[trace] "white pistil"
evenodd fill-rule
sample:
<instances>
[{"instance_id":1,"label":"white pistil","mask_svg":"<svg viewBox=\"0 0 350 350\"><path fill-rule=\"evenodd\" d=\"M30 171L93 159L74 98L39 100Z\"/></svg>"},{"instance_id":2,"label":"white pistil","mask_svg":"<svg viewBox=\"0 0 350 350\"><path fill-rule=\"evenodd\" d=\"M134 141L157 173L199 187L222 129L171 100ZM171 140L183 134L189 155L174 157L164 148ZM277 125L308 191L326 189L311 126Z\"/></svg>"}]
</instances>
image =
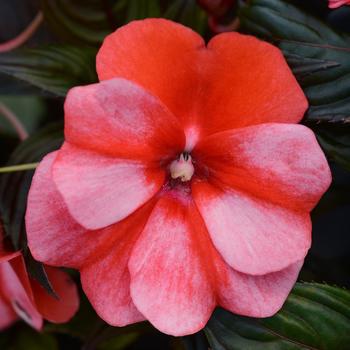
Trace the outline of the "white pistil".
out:
<instances>
[{"instance_id":1,"label":"white pistil","mask_svg":"<svg viewBox=\"0 0 350 350\"><path fill-rule=\"evenodd\" d=\"M194 173L194 167L192 161L191 155L190 155L186 153L182 153L179 159L173 161L170 165L170 173L172 178L175 179L180 178L182 182L184 182L189 181L192 177Z\"/></svg>"}]
</instances>

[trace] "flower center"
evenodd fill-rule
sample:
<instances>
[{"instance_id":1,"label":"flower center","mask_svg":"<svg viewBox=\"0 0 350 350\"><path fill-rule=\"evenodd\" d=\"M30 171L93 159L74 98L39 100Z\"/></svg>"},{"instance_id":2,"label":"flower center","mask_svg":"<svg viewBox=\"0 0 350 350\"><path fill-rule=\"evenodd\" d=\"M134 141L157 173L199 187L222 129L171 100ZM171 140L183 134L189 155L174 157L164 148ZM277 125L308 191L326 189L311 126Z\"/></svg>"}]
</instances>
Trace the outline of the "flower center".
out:
<instances>
[{"instance_id":1,"label":"flower center","mask_svg":"<svg viewBox=\"0 0 350 350\"><path fill-rule=\"evenodd\" d=\"M171 162L169 170L170 170L170 172L171 178L175 179L180 178L182 182L184 182L189 181L192 177L194 173L194 168L191 155L185 152L181 154L179 158Z\"/></svg>"}]
</instances>

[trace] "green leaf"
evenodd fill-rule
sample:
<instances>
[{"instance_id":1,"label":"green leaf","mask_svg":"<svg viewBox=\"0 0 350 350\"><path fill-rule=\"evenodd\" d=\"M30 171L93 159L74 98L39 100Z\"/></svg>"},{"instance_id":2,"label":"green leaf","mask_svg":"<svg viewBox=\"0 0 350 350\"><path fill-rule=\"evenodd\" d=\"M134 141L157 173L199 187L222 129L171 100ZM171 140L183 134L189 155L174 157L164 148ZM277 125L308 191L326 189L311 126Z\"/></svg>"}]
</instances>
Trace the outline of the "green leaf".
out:
<instances>
[{"instance_id":1,"label":"green leaf","mask_svg":"<svg viewBox=\"0 0 350 350\"><path fill-rule=\"evenodd\" d=\"M26 248L26 242L24 221L24 217L26 206L27 196L34 170L22 171L11 173L0 174L0 213L6 234L10 237L15 249ZM13 165L38 162L48 153L59 148L63 139L63 128L61 123L48 126L31 136L17 147L11 156L8 165Z\"/></svg>"},{"instance_id":2,"label":"green leaf","mask_svg":"<svg viewBox=\"0 0 350 350\"><path fill-rule=\"evenodd\" d=\"M208 348L208 343L204 332L202 331L201 331L194 334L182 337L182 342L185 348L184 350L207 350Z\"/></svg>"},{"instance_id":3,"label":"green leaf","mask_svg":"<svg viewBox=\"0 0 350 350\"><path fill-rule=\"evenodd\" d=\"M6 332L0 332L0 348L4 350L58 350L59 348L56 339L52 335L38 332L32 329L28 326L22 323L19 323L12 327Z\"/></svg>"},{"instance_id":4,"label":"green leaf","mask_svg":"<svg viewBox=\"0 0 350 350\"><path fill-rule=\"evenodd\" d=\"M5 53L0 54L0 72L20 80L38 88L45 93L50 93L59 96L65 96L69 88L78 85L83 85L96 82L97 78L95 68L95 63L96 49L84 48L64 45L62 46L46 46L33 49L20 49Z\"/></svg>"},{"instance_id":5,"label":"green leaf","mask_svg":"<svg viewBox=\"0 0 350 350\"><path fill-rule=\"evenodd\" d=\"M105 36L113 31L117 28L133 20L146 18L159 17L163 17L177 21L191 27L195 30L202 32L206 26L207 18L205 13L197 4L195 0L177 0L166 2L159 0L124 0L114 1L88 0L40 0L40 4L44 13L44 17L50 27L56 35L65 41L71 43L85 44L95 46L100 46Z\"/></svg>"},{"instance_id":6,"label":"green leaf","mask_svg":"<svg viewBox=\"0 0 350 350\"><path fill-rule=\"evenodd\" d=\"M350 171L350 124L340 125L329 125L325 126L321 124L321 125L312 126L317 135L318 140L320 144L329 157L331 159L343 166L346 170Z\"/></svg>"},{"instance_id":7,"label":"green leaf","mask_svg":"<svg viewBox=\"0 0 350 350\"><path fill-rule=\"evenodd\" d=\"M123 10L123 1L115 1L113 5L109 5L110 1L92 0L40 0L40 5L44 14L44 18L55 34L67 42L75 44L83 43L90 45L99 46L105 36L116 28L118 18L117 16L118 12Z\"/></svg>"},{"instance_id":8,"label":"green leaf","mask_svg":"<svg viewBox=\"0 0 350 350\"><path fill-rule=\"evenodd\" d=\"M309 100L310 107L306 114L306 120L313 123L326 122L350 122L350 35L337 33L325 23L285 1L277 0L251 0L248 5L242 7L240 11L240 18L243 31L260 37L276 44L283 52Z\"/></svg>"},{"instance_id":9,"label":"green leaf","mask_svg":"<svg viewBox=\"0 0 350 350\"><path fill-rule=\"evenodd\" d=\"M45 103L42 97L34 96L6 96L0 95L0 103L4 103L8 108L12 110L19 120L23 125L25 129L29 134L35 131L38 127L40 123L44 118L45 113L46 109ZM11 124L7 120L0 112L0 133L1 135L5 133L18 138L17 134Z\"/></svg>"},{"instance_id":10,"label":"green leaf","mask_svg":"<svg viewBox=\"0 0 350 350\"><path fill-rule=\"evenodd\" d=\"M27 198L34 170L28 171L21 171L10 173L5 173L0 175L0 218L4 227L5 233L11 240L14 249L23 249L26 257L26 262L33 262L27 265L28 270L32 277L36 279L50 294L55 295L44 269L41 263L35 262L29 257L26 247L26 236L24 220ZM61 123L49 125L31 136L17 147L11 156L8 165L31 163L40 161L46 154L59 148L63 140L63 128Z\"/></svg>"},{"instance_id":11,"label":"green leaf","mask_svg":"<svg viewBox=\"0 0 350 350\"><path fill-rule=\"evenodd\" d=\"M163 15L165 18L177 21L193 29L200 34L204 34L207 28L207 23L208 19L207 15L203 9L199 7L196 0L176 0L174 1L169 1L170 5L166 10Z\"/></svg>"},{"instance_id":12,"label":"green leaf","mask_svg":"<svg viewBox=\"0 0 350 350\"><path fill-rule=\"evenodd\" d=\"M107 339L99 343L96 347L97 350L123 350L129 348L140 336L140 334L131 332L126 334L121 334L117 336L110 339Z\"/></svg>"},{"instance_id":13,"label":"green leaf","mask_svg":"<svg viewBox=\"0 0 350 350\"><path fill-rule=\"evenodd\" d=\"M273 317L262 319L251 318L235 315L221 309L216 310L205 330L210 343L213 350L294 350L298 349L327 350L344 350L349 348L350 340L350 292L339 288L321 284L303 283L297 283L282 309Z\"/></svg>"},{"instance_id":14,"label":"green leaf","mask_svg":"<svg viewBox=\"0 0 350 350\"><path fill-rule=\"evenodd\" d=\"M45 267L41 262L34 260L28 248L24 255L26 267L29 275L31 278L35 280L44 287L44 288L50 295L58 300L59 298L54 289L50 281L46 272Z\"/></svg>"},{"instance_id":15,"label":"green leaf","mask_svg":"<svg viewBox=\"0 0 350 350\"><path fill-rule=\"evenodd\" d=\"M15 338L13 350L58 350L58 345L56 340L53 336L48 334L38 333L28 328L19 333Z\"/></svg>"}]
</instances>

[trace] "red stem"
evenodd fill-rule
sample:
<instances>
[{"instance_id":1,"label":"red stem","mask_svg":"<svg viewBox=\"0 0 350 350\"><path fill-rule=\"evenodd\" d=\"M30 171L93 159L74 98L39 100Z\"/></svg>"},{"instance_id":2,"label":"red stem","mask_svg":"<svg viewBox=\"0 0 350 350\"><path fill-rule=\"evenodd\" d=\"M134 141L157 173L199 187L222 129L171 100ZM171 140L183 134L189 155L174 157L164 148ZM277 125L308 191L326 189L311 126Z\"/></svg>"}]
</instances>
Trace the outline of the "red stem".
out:
<instances>
[{"instance_id":1,"label":"red stem","mask_svg":"<svg viewBox=\"0 0 350 350\"><path fill-rule=\"evenodd\" d=\"M16 115L7 107L2 103L0 101L0 114L2 114L10 123L16 131L20 140L22 141L26 139L28 136L28 134L24 127Z\"/></svg>"},{"instance_id":2,"label":"red stem","mask_svg":"<svg viewBox=\"0 0 350 350\"><path fill-rule=\"evenodd\" d=\"M30 38L40 25L42 23L43 19L43 15L41 11L40 11L35 17L25 30L16 37L12 39L1 44L0 45L0 52L6 52L14 49L20 46Z\"/></svg>"}]
</instances>

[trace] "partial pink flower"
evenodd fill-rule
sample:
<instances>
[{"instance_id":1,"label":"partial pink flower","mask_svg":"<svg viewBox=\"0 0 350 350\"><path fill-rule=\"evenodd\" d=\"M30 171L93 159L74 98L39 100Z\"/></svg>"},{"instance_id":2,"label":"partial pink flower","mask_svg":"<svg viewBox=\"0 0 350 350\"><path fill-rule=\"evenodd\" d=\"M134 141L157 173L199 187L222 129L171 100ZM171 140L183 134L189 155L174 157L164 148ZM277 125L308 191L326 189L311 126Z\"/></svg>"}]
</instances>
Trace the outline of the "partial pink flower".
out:
<instances>
[{"instance_id":1,"label":"partial pink flower","mask_svg":"<svg viewBox=\"0 0 350 350\"><path fill-rule=\"evenodd\" d=\"M329 2L329 8L337 8L344 5L350 5L350 0L328 0Z\"/></svg>"},{"instance_id":2,"label":"partial pink flower","mask_svg":"<svg viewBox=\"0 0 350 350\"><path fill-rule=\"evenodd\" d=\"M46 267L46 271L54 289L57 294L58 299L48 294L38 282L30 278L27 273L23 258L20 252L10 252L5 249L2 239L2 229L0 226L0 330L9 326L17 320L22 319L35 329L40 330L43 324L43 319L56 323L62 323L67 321L74 315L78 308L79 304L79 299L77 289L74 283L67 274L56 268L50 267Z\"/></svg>"},{"instance_id":3,"label":"partial pink flower","mask_svg":"<svg viewBox=\"0 0 350 350\"><path fill-rule=\"evenodd\" d=\"M47 155L36 170L29 195L26 222L30 249L35 258L51 265L73 267L80 270L83 289L99 315L111 325L121 326L147 319L162 332L174 335L191 334L203 328L217 305L239 314L255 317L271 316L280 309L294 284L311 243L311 223L309 214L330 184L331 176L327 162L311 130L297 123L301 120L307 107L307 101L279 50L273 46L250 36L233 33L219 34L206 45L200 36L188 28L165 19L148 19L129 23L107 37L97 56L97 69L101 83L71 89L65 103L65 142L60 150Z\"/></svg>"}]
</instances>

